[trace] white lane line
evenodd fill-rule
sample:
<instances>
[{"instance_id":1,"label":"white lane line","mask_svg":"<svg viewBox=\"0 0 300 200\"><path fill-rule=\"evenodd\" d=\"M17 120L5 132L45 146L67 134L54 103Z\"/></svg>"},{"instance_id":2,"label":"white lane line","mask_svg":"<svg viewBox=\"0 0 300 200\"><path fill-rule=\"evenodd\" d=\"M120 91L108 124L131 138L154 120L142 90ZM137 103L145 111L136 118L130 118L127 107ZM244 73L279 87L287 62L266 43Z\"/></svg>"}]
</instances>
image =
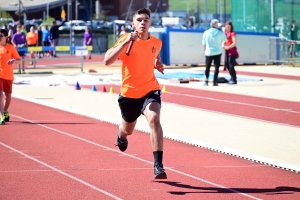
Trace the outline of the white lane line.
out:
<instances>
[{"instance_id":1,"label":"white lane line","mask_svg":"<svg viewBox=\"0 0 300 200\"><path fill-rule=\"evenodd\" d=\"M138 168L75 168L65 169L61 169L61 171L104 171L126 171L145 170L152 170L153 168L154 167L148 168L140 168L136 167ZM175 168L182 169L194 169L213 168L244 168L263 167L269 167L265 165L247 165L245 166L204 166L186 167L167 167L170 169L177 169ZM27 169L29 170L0 170L0 173L21 173L40 172L53 172L53 170L41 170L31 169L33 170Z\"/></svg>"},{"instance_id":2,"label":"white lane line","mask_svg":"<svg viewBox=\"0 0 300 200\"><path fill-rule=\"evenodd\" d=\"M265 106L262 106L254 104L243 103L241 102L231 101L220 99L212 98L208 97L204 97L192 95L179 93L169 92L166 93L173 95L182 96L183 96L195 98L200 99L205 99L215 101L219 101L221 102L235 104L248 106L261 108L268 109L276 111L280 111L289 112L293 113L300 114L300 112L282 108L277 108Z\"/></svg>"},{"instance_id":3,"label":"white lane line","mask_svg":"<svg viewBox=\"0 0 300 200\"><path fill-rule=\"evenodd\" d=\"M203 148L209 149L216 152L220 152L226 154L249 160L279 168L292 171L298 173L300 172L300 166L280 161L244 152L234 149L232 149L210 143L204 142L197 140L192 139L172 133L168 132L164 132L164 137L172 140L191 145L197 146ZM45 106L60 110L94 119L116 125L120 124L120 120L115 120L117 119L107 117L102 115L90 113L82 110L78 110L64 106L59 105L54 103L45 102L28 97L16 94L12 94L14 98L17 98L21 100L31 102L36 104ZM287 126L299 128L300 127L288 124L279 123L253 118L215 111L197 108L192 107L188 106L180 105L180 106L207 111L209 112L218 113L225 115L235 116L258 121ZM136 125L135 130L143 132L150 134L149 127L142 126Z\"/></svg>"},{"instance_id":4,"label":"white lane line","mask_svg":"<svg viewBox=\"0 0 300 200\"><path fill-rule=\"evenodd\" d=\"M34 158L34 157L28 155L12 147L1 142L0 141L0 145L1 145L11 150L24 156L25 157L34 161L51 169L56 172L68 177L78 182L91 188L108 196L112 198L117 200L121 200L122 199L108 192L97 187L82 180L67 173L63 172L63 171L56 168L46 163Z\"/></svg>"},{"instance_id":5,"label":"white lane line","mask_svg":"<svg viewBox=\"0 0 300 200\"><path fill-rule=\"evenodd\" d=\"M225 115L237 117L247 119L253 120L261 122L269 123L277 125L280 125L292 127L299 128L300 126L288 124L286 123L281 123L274 121L263 120L258 118L254 118L245 116L243 116L236 114L227 113L219 111L212 110L201 108L194 107L190 106L183 105L175 103L168 103L170 104L178 106L185 107L191 109L197 109L197 110L209 112L214 113Z\"/></svg>"},{"instance_id":6,"label":"white lane line","mask_svg":"<svg viewBox=\"0 0 300 200\"><path fill-rule=\"evenodd\" d=\"M36 123L33 121L24 118L19 116L13 115L13 116L23 120L42 127L46 129L51 130L70 137L83 141L87 143L92 144L99 147L119 153L143 162L153 165L153 162L137 157L133 155L128 154L115 149L96 143L80 137L73 135L63 131L40 124ZM168 167L166 167L164 168L168 170L182 175L185 176L189 177L196 180L212 185L220 188L225 189L231 192L236 193L249 198L257 200L261 200L258 198L241 192L237 190L232 189L221 185L204 179L185 173Z\"/></svg>"},{"instance_id":7,"label":"white lane line","mask_svg":"<svg viewBox=\"0 0 300 200\"><path fill-rule=\"evenodd\" d=\"M53 172L53 170L8 170L6 171L0 171L0 173L20 173L35 172ZM65 171L67 170L63 170L61 171Z\"/></svg>"}]
</instances>

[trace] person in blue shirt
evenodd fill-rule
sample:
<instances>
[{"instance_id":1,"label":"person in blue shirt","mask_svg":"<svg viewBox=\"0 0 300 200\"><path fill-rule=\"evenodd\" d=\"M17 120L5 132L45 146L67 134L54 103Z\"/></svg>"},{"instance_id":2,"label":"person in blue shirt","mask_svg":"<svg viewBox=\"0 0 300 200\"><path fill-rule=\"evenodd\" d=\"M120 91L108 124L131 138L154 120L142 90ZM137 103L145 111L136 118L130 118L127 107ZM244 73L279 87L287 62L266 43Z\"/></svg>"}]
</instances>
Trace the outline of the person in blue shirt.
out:
<instances>
[{"instance_id":1,"label":"person in blue shirt","mask_svg":"<svg viewBox=\"0 0 300 200\"><path fill-rule=\"evenodd\" d=\"M50 32L47 24L44 29L42 31L43 35L42 38L43 46L49 46L51 45L50 40Z\"/></svg>"},{"instance_id":2,"label":"person in blue shirt","mask_svg":"<svg viewBox=\"0 0 300 200\"><path fill-rule=\"evenodd\" d=\"M223 32L222 31L218 29L221 25L217 19L213 19L211 22L211 28L205 31L203 35L202 42L204 49L206 58L205 60L206 64L205 75L206 77L204 85L208 87L208 81L210 69L212 62L213 61L214 61L215 71L214 70L213 86L218 86L218 79L219 69L221 61L221 56L223 51L224 43L225 43L227 39Z\"/></svg>"}]
</instances>

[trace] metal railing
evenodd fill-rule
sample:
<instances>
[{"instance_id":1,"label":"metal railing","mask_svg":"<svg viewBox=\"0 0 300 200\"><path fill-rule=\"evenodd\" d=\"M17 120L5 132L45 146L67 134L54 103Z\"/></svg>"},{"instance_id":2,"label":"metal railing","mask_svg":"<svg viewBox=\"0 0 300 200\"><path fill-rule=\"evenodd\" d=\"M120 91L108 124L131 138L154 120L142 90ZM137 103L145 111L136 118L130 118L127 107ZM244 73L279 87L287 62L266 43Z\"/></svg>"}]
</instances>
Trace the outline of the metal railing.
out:
<instances>
[{"instance_id":1,"label":"metal railing","mask_svg":"<svg viewBox=\"0 0 300 200\"><path fill-rule=\"evenodd\" d=\"M86 56L88 55L88 51L92 51L93 50L93 46L85 46L87 47L81 46L42 46L30 47L24 46L26 47L17 47L17 51L24 52L30 52L32 51L36 53L39 52L49 52L53 51L60 52L73 52L73 54L75 54L74 58L66 57L65 58L60 56L59 59L62 60L76 60L80 61L80 66L81 72L83 72L84 64L84 56ZM36 61L38 60L40 60L35 57L30 59L31 60L33 61L33 68L36 69ZM43 58L43 60L57 60L57 58ZM28 60L29 59L24 59L24 60Z\"/></svg>"},{"instance_id":2,"label":"metal railing","mask_svg":"<svg viewBox=\"0 0 300 200\"><path fill-rule=\"evenodd\" d=\"M287 38L275 37L270 37L269 40L269 61L278 65L281 64L282 67L285 64L289 64L293 66L296 64L300 63L300 57L298 57L298 52L300 48L300 41L296 40L288 40Z\"/></svg>"}]
</instances>

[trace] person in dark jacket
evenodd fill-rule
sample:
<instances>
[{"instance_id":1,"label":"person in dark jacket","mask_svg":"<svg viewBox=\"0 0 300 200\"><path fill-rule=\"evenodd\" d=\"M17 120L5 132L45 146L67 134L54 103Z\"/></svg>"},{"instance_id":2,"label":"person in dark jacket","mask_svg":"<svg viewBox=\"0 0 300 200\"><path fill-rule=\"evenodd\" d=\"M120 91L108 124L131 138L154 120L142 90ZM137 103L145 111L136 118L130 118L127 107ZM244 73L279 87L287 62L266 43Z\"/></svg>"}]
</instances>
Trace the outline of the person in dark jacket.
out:
<instances>
[{"instance_id":1,"label":"person in dark jacket","mask_svg":"<svg viewBox=\"0 0 300 200\"><path fill-rule=\"evenodd\" d=\"M59 38L59 27L64 25L64 23L67 21L65 20L61 23L63 24L58 25L57 25L56 21L53 21L52 26L50 29L50 36L51 42L53 47L58 46ZM54 57L58 57L56 55L56 51L53 51L53 52L52 56Z\"/></svg>"},{"instance_id":2,"label":"person in dark jacket","mask_svg":"<svg viewBox=\"0 0 300 200\"><path fill-rule=\"evenodd\" d=\"M42 43L43 36L42 27L40 26L38 26L36 32L38 35L38 42L37 46L43 46L43 41ZM41 58L43 52L41 51L38 52L38 57Z\"/></svg>"},{"instance_id":3,"label":"person in dark jacket","mask_svg":"<svg viewBox=\"0 0 300 200\"><path fill-rule=\"evenodd\" d=\"M299 31L299 27L296 25L296 21L294 20L293 20L291 25L290 32L290 40L293 40L295 42L297 40L298 40ZM298 56L298 51L299 45L294 43L291 43L290 48L290 57Z\"/></svg>"}]
</instances>

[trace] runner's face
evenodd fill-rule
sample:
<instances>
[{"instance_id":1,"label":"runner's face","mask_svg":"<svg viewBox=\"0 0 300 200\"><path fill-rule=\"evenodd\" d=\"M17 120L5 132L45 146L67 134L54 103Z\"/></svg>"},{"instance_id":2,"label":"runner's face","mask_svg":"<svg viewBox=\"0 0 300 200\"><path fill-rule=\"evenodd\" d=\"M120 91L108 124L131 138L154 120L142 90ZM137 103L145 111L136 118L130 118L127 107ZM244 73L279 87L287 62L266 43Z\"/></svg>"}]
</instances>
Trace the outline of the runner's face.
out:
<instances>
[{"instance_id":1,"label":"runner's face","mask_svg":"<svg viewBox=\"0 0 300 200\"><path fill-rule=\"evenodd\" d=\"M2 42L6 41L6 37L1 33L0 34L0 42Z\"/></svg>"},{"instance_id":2,"label":"runner's face","mask_svg":"<svg viewBox=\"0 0 300 200\"><path fill-rule=\"evenodd\" d=\"M132 24L133 28L140 33L148 32L149 27L151 26L151 23L148 15L146 14L136 14L134 18Z\"/></svg>"},{"instance_id":3,"label":"runner's face","mask_svg":"<svg viewBox=\"0 0 300 200\"><path fill-rule=\"evenodd\" d=\"M227 31L231 31L231 25L227 24L225 27L225 28Z\"/></svg>"}]
</instances>

